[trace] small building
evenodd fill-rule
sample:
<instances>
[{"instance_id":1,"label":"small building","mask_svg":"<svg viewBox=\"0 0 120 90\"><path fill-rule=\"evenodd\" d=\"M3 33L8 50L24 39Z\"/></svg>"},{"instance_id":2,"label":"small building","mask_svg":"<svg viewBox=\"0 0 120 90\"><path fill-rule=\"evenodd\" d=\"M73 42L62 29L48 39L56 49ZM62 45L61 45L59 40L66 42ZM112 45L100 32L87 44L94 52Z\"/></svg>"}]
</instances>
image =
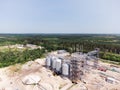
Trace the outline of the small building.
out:
<instances>
[{"instance_id":1,"label":"small building","mask_svg":"<svg viewBox=\"0 0 120 90\"><path fill-rule=\"evenodd\" d=\"M57 54L61 54L66 53L66 50L59 50L58 49Z\"/></svg>"}]
</instances>

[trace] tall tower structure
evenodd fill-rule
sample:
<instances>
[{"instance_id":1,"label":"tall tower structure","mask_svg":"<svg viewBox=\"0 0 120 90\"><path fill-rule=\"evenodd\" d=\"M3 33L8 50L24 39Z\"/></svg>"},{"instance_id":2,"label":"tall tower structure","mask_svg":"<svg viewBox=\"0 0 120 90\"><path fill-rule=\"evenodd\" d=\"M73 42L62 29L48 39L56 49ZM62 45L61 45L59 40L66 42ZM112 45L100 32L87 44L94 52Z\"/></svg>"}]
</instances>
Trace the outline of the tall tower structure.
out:
<instances>
[{"instance_id":1,"label":"tall tower structure","mask_svg":"<svg viewBox=\"0 0 120 90\"><path fill-rule=\"evenodd\" d=\"M94 50L96 51L95 56L94 64L94 68L97 68L98 66L99 54L99 50L101 49L97 48Z\"/></svg>"},{"instance_id":2,"label":"tall tower structure","mask_svg":"<svg viewBox=\"0 0 120 90\"><path fill-rule=\"evenodd\" d=\"M82 67L83 66L83 62L80 60L74 57L73 57L71 61L71 73L70 77L73 83L77 83L81 78L82 73L83 74L81 66Z\"/></svg>"}]
</instances>

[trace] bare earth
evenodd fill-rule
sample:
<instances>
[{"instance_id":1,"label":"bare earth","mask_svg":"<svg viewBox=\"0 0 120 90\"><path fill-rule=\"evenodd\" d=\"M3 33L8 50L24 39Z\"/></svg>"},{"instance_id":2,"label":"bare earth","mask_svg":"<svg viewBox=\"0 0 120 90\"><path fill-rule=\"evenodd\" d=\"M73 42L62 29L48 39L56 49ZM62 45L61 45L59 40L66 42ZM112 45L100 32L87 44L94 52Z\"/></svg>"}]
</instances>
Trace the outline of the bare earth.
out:
<instances>
[{"instance_id":1,"label":"bare earth","mask_svg":"<svg viewBox=\"0 0 120 90\"><path fill-rule=\"evenodd\" d=\"M57 76L54 76L52 71L48 69L44 66L45 64L45 58L43 59L38 59L34 61L30 61L23 65L16 65L0 69L0 90L120 90L120 81L119 83L120 77L120 73L116 72L115 72L108 70L105 72L93 69L89 69L92 71L90 71L84 75L83 80L81 81L77 84L73 84L68 78L56 75ZM40 77L41 80L36 84L28 85L24 84L22 80L29 75L35 75L39 77ZM102 78L100 73L103 73L107 75L114 76L118 81L117 83L113 84L106 82L103 77ZM109 64L105 64L101 62L99 63L109 66Z\"/></svg>"}]
</instances>

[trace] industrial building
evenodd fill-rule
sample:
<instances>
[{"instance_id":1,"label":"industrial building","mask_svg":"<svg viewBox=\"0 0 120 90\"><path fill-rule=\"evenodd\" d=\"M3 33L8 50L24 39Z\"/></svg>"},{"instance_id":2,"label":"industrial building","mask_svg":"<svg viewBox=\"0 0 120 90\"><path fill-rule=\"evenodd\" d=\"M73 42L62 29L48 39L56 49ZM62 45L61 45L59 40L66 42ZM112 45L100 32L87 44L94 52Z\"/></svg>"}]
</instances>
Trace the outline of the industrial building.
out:
<instances>
[{"instance_id":1,"label":"industrial building","mask_svg":"<svg viewBox=\"0 0 120 90\"><path fill-rule=\"evenodd\" d=\"M76 83L80 81L78 80L81 80L84 74L85 73L87 72L85 71L89 71L89 67L92 67L97 68L98 62L98 58L97 58L99 51L100 50L96 50L86 53L81 53L77 52L70 54L72 55L68 54L65 53L68 53L64 50L61 50L56 53L58 54L49 54L46 58L46 67L52 70L57 74L67 77L72 80L72 82ZM93 60L93 64L91 65L88 64L90 63L86 63L91 60L92 60Z\"/></svg>"}]
</instances>

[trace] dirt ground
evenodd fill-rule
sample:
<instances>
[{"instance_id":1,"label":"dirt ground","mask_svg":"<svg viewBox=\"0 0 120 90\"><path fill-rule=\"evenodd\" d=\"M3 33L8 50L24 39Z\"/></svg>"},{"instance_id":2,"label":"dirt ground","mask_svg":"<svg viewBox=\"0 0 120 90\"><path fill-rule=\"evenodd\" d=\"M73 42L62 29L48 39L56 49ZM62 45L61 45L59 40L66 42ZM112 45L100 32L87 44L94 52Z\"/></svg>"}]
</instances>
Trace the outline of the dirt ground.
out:
<instances>
[{"instance_id":1,"label":"dirt ground","mask_svg":"<svg viewBox=\"0 0 120 90\"><path fill-rule=\"evenodd\" d=\"M100 74L101 73L111 76L115 77L116 79L120 79L120 73L115 72L108 70L105 72L97 70L91 68L89 72L88 72L84 75L82 80L77 84L73 84L67 77L64 77L57 75L54 76L52 71L45 67L45 58L41 59L37 59L34 61L30 61L26 63L23 65L18 64L16 65L0 69L0 90L120 90L120 84L119 80L118 83L114 84L109 83L105 81L104 77L101 77ZM24 76L25 77L29 75L36 75L40 77L41 79L37 84L29 85L25 85L22 80L23 80ZM109 66L108 64L105 65Z\"/></svg>"}]
</instances>

